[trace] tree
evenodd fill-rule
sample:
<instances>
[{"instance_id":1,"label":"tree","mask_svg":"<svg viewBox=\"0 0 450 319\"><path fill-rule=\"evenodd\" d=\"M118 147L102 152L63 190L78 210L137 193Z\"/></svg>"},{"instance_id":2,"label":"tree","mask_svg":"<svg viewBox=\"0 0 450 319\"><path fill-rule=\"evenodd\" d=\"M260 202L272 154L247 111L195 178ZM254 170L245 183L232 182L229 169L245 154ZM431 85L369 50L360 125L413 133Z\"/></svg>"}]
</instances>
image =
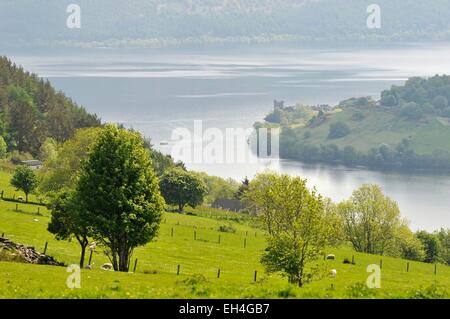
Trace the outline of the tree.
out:
<instances>
[{"instance_id":1,"label":"tree","mask_svg":"<svg viewBox=\"0 0 450 319\"><path fill-rule=\"evenodd\" d=\"M204 182L207 188L207 192L204 198L205 202L210 204L218 200L226 199L230 200L235 199L235 195L238 188L238 184L235 180L231 179L224 179L220 177L215 176L211 176L203 172L195 172Z\"/></svg>"},{"instance_id":2,"label":"tree","mask_svg":"<svg viewBox=\"0 0 450 319\"><path fill-rule=\"evenodd\" d=\"M437 232L436 233L436 237L438 238L440 245L440 256L441 260L445 262L446 264L450 265L450 229L442 229Z\"/></svg>"},{"instance_id":3,"label":"tree","mask_svg":"<svg viewBox=\"0 0 450 319\"><path fill-rule=\"evenodd\" d=\"M307 264L316 260L322 254L325 247L330 241L330 235L333 236L332 226L328 221L324 202L321 196L317 194L315 190L310 191L306 186L306 180L286 175L280 175L273 173L265 173L257 175L250 183L249 189L245 194L246 201L250 204L249 209L254 210L262 220L268 233L267 241L268 245L261 259L262 263L269 272L281 272L287 276L290 282L302 286L307 279L311 278L313 272L306 268Z\"/></svg>"},{"instance_id":4,"label":"tree","mask_svg":"<svg viewBox=\"0 0 450 319\"><path fill-rule=\"evenodd\" d=\"M432 102L433 106L438 109L444 109L449 106L449 103L447 98L445 97L440 95L440 96L435 97Z\"/></svg>"},{"instance_id":5,"label":"tree","mask_svg":"<svg viewBox=\"0 0 450 319\"><path fill-rule=\"evenodd\" d=\"M39 172L40 185L39 188L40 192L45 193L55 193L64 188L75 189L76 185L76 179L78 175L82 160L86 159L100 132L101 132L101 128L79 129L74 136L59 147L56 156L50 156L45 159L43 167ZM51 143L48 147L44 147L45 149L53 147Z\"/></svg>"},{"instance_id":6,"label":"tree","mask_svg":"<svg viewBox=\"0 0 450 319\"><path fill-rule=\"evenodd\" d=\"M28 202L28 195L34 191L38 185L38 181L36 176L33 170L29 166L20 165L16 169L14 174L10 182L12 186L16 188L16 190L20 190L24 192L26 197L26 202Z\"/></svg>"},{"instance_id":7,"label":"tree","mask_svg":"<svg viewBox=\"0 0 450 319\"><path fill-rule=\"evenodd\" d=\"M343 202L338 205L338 210L344 221L344 230L346 238L353 246L356 251L366 253L383 255L395 242L397 232L401 227L405 227L406 222L400 218L400 212L397 203L384 195L381 188L376 185L364 185L357 189L349 200Z\"/></svg>"},{"instance_id":8,"label":"tree","mask_svg":"<svg viewBox=\"0 0 450 319\"><path fill-rule=\"evenodd\" d=\"M146 244L156 237L164 208L164 201L160 194L158 182L152 166L150 157L144 146L144 142L140 134L122 129L112 125L107 125L100 133L88 157L81 165L80 174L76 189L77 197L84 215L92 228L92 235L95 240L106 247L106 252L115 270L127 272L132 255L135 248Z\"/></svg>"},{"instance_id":9,"label":"tree","mask_svg":"<svg viewBox=\"0 0 450 319\"><path fill-rule=\"evenodd\" d=\"M160 183L161 193L168 204L178 206L178 212L182 213L186 204L194 208L203 203L206 194L208 190L206 185L202 179L197 174L186 171L180 168L174 168L162 175Z\"/></svg>"},{"instance_id":10,"label":"tree","mask_svg":"<svg viewBox=\"0 0 450 319\"><path fill-rule=\"evenodd\" d=\"M425 252L425 256L424 261L430 263L432 263L440 261L440 249L441 251L440 243L437 236L435 234L429 233L425 231L419 231L414 235L422 242Z\"/></svg>"},{"instance_id":11,"label":"tree","mask_svg":"<svg viewBox=\"0 0 450 319\"><path fill-rule=\"evenodd\" d=\"M330 139L336 139L344 137L350 134L351 130L349 126L345 123L341 122L335 122L330 125L330 129L328 137Z\"/></svg>"},{"instance_id":12,"label":"tree","mask_svg":"<svg viewBox=\"0 0 450 319\"><path fill-rule=\"evenodd\" d=\"M79 205L75 196L74 192L68 191L62 191L53 198L49 206L51 213L51 219L48 225L48 232L53 233L58 240L71 240L74 236L80 245L81 249L81 253L79 265L83 269L84 265L86 249L89 243L90 227L87 217L83 215L83 211L79 209Z\"/></svg>"},{"instance_id":13,"label":"tree","mask_svg":"<svg viewBox=\"0 0 450 319\"><path fill-rule=\"evenodd\" d=\"M97 127L77 130L74 136L58 147L56 155L52 156L45 156L43 168L39 172L39 176L40 184L39 188L40 192L49 194L56 193L63 188L75 188L76 184L76 180L79 173L81 162L87 158L89 153L96 141L98 136L102 129ZM158 176L161 172L169 167L174 167L181 164L177 164L173 162L172 158L152 149L149 141L145 141L145 146L151 157L153 167ZM48 140L41 148L41 153L51 153L54 146L52 140Z\"/></svg>"},{"instance_id":14,"label":"tree","mask_svg":"<svg viewBox=\"0 0 450 319\"><path fill-rule=\"evenodd\" d=\"M405 117L409 119L410 120L418 120L425 116L425 115L421 107L417 103L413 102L410 102L401 107L400 114L400 115Z\"/></svg>"},{"instance_id":15,"label":"tree","mask_svg":"<svg viewBox=\"0 0 450 319\"><path fill-rule=\"evenodd\" d=\"M1 159L5 158L8 150L8 148L7 144L2 136L0 136L0 159Z\"/></svg>"},{"instance_id":16,"label":"tree","mask_svg":"<svg viewBox=\"0 0 450 319\"><path fill-rule=\"evenodd\" d=\"M236 198L240 200L242 199L246 191L248 190L250 182L247 176L246 178L245 176L244 180L242 180L241 184L238 189L238 190L235 195Z\"/></svg>"},{"instance_id":17,"label":"tree","mask_svg":"<svg viewBox=\"0 0 450 319\"><path fill-rule=\"evenodd\" d=\"M42 161L47 162L54 160L58 154L57 149L58 146L56 141L52 138L47 138L41 146L40 148L39 157Z\"/></svg>"},{"instance_id":18,"label":"tree","mask_svg":"<svg viewBox=\"0 0 450 319\"><path fill-rule=\"evenodd\" d=\"M44 130L39 120L39 113L33 102L32 98L23 88L11 86L9 89L9 101L8 99L9 106L8 119L10 131L18 151L23 152L28 152L36 153L39 149Z\"/></svg>"}]
</instances>

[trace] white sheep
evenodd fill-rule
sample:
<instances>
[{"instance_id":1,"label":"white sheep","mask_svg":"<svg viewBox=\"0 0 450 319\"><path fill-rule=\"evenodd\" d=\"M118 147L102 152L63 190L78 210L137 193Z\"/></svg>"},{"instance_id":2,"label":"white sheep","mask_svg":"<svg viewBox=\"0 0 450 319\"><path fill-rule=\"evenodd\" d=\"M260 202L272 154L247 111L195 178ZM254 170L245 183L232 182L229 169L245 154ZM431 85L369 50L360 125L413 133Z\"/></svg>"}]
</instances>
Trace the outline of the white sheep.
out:
<instances>
[{"instance_id":1,"label":"white sheep","mask_svg":"<svg viewBox=\"0 0 450 319\"><path fill-rule=\"evenodd\" d=\"M101 268L102 270L109 271L114 271L113 266L111 263L106 263L102 265Z\"/></svg>"},{"instance_id":2,"label":"white sheep","mask_svg":"<svg viewBox=\"0 0 450 319\"><path fill-rule=\"evenodd\" d=\"M330 277L335 278L337 275L337 270L336 269L332 269L330 272Z\"/></svg>"}]
</instances>

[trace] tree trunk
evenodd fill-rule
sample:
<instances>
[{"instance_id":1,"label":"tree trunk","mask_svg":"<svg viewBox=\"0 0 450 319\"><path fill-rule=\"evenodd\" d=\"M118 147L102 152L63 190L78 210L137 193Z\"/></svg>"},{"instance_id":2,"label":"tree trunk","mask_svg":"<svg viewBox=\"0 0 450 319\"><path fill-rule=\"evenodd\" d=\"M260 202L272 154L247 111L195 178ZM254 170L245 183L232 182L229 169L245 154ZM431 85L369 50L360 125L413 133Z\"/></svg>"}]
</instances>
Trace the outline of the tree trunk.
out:
<instances>
[{"instance_id":1,"label":"tree trunk","mask_svg":"<svg viewBox=\"0 0 450 319\"><path fill-rule=\"evenodd\" d=\"M124 272L128 272L129 268L129 251L127 247L121 247L119 253L119 271Z\"/></svg>"},{"instance_id":2,"label":"tree trunk","mask_svg":"<svg viewBox=\"0 0 450 319\"><path fill-rule=\"evenodd\" d=\"M117 254L115 249L113 249L111 253L112 253L112 262L114 270L117 271L119 270L117 259Z\"/></svg>"},{"instance_id":3,"label":"tree trunk","mask_svg":"<svg viewBox=\"0 0 450 319\"><path fill-rule=\"evenodd\" d=\"M181 214L182 212L183 214L184 206L183 204L179 204L178 212Z\"/></svg>"},{"instance_id":4,"label":"tree trunk","mask_svg":"<svg viewBox=\"0 0 450 319\"><path fill-rule=\"evenodd\" d=\"M28 193L25 193L26 199L26 203L28 203Z\"/></svg>"},{"instance_id":5,"label":"tree trunk","mask_svg":"<svg viewBox=\"0 0 450 319\"><path fill-rule=\"evenodd\" d=\"M81 251L80 264L80 268L83 268L84 266L85 259L86 245L81 245Z\"/></svg>"}]
</instances>

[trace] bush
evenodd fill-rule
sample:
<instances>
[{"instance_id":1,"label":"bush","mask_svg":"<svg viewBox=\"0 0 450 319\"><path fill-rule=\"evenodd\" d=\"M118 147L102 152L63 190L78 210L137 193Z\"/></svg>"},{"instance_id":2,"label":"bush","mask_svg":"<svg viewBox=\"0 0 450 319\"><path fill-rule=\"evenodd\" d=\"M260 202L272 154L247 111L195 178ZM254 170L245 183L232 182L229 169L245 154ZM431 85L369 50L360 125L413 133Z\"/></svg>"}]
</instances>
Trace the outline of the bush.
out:
<instances>
[{"instance_id":1,"label":"bush","mask_svg":"<svg viewBox=\"0 0 450 319\"><path fill-rule=\"evenodd\" d=\"M296 297L296 293L294 288L291 286L286 287L286 288L279 291L278 292L277 294L279 298L283 298L286 299L290 298L294 298Z\"/></svg>"},{"instance_id":2,"label":"bush","mask_svg":"<svg viewBox=\"0 0 450 319\"><path fill-rule=\"evenodd\" d=\"M410 120L417 120L421 119L425 115L423 111L420 106L413 102L410 102L405 105L401 108L400 115L409 119Z\"/></svg>"},{"instance_id":3,"label":"bush","mask_svg":"<svg viewBox=\"0 0 450 319\"><path fill-rule=\"evenodd\" d=\"M449 103L447 98L443 96L438 96L434 98L432 103L434 107L436 107L438 109L444 109L449 106Z\"/></svg>"},{"instance_id":4,"label":"bush","mask_svg":"<svg viewBox=\"0 0 450 319\"><path fill-rule=\"evenodd\" d=\"M351 130L349 126L345 123L341 122L336 122L330 125L330 129L328 137L330 139L335 139L344 137L350 134Z\"/></svg>"},{"instance_id":5,"label":"bush","mask_svg":"<svg viewBox=\"0 0 450 319\"><path fill-rule=\"evenodd\" d=\"M421 288L409 291L407 295L407 298L412 299L448 299L450 296L446 289L435 285L432 285L428 287L421 287Z\"/></svg>"},{"instance_id":6,"label":"bush","mask_svg":"<svg viewBox=\"0 0 450 319\"><path fill-rule=\"evenodd\" d=\"M220 232L227 233L236 233L236 230L233 226L229 225L222 225L218 227L218 231Z\"/></svg>"},{"instance_id":7,"label":"bush","mask_svg":"<svg viewBox=\"0 0 450 319\"><path fill-rule=\"evenodd\" d=\"M365 115L361 112L355 112L352 116L352 120L355 121L361 121L365 119Z\"/></svg>"},{"instance_id":8,"label":"bush","mask_svg":"<svg viewBox=\"0 0 450 319\"><path fill-rule=\"evenodd\" d=\"M368 288L366 284L364 283L357 283L348 287L346 292L347 296L353 299L358 299L358 298L362 299L366 299L375 297L376 293L373 289Z\"/></svg>"}]
</instances>

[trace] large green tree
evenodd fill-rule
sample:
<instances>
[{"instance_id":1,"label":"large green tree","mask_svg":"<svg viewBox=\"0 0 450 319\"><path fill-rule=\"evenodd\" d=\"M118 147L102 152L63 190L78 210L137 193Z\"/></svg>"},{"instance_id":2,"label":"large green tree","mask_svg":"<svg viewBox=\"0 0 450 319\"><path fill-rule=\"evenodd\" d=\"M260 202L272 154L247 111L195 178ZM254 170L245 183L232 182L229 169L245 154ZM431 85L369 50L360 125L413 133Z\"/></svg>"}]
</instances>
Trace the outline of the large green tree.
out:
<instances>
[{"instance_id":1,"label":"large green tree","mask_svg":"<svg viewBox=\"0 0 450 319\"><path fill-rule=\"evenodd\" d=\"M383 254L392 249L401 228L406 227L406 222L401 219L400 212L397 203L385 195L382 190L378 185L363 185L358 190L354 191L350 199L339 204L338 209L341 216L344 222L344 230L346 238L353 246L358 251L373 254Z\"/></svg>"},{"instance_id":2,"label":"large green tree","mask_svg":"<svg viewBox=\"0 0 450 319\"><path fill-rule=\"evenodd\" d=\"M41 144L44 132L44 128L39 118L39 113L31 96L26 91L26 90L20 87L10 86L8 92L8 103L9 107L8 114L9 129L15 145L20 152L27 152L37 153Z\"/></svg>"},{"instance_id":3,"label":"large green tree","mask_svg":"<svg viewBox=\"0 0 450 319\"><path fill-rule=\"evenodd\" d=\"M64 188L74 189L76 185L76 179L78 175L82 160L86 159L102 128L79 129L73 137L58 147L57 150L56 156L51 156L45 159L43 167L38 174L40 182L39 189L41 193L55 193Z\"/></svg>"},{"instance_id":4,"label":"large green tree","mask_svg":"<svg viewBox=\"0 0 450 319\"><path fill-rule=\"evenodd\" d=\"M38 181L36 176L33 170L29 167L24 165L19 165L16 169L14 174L10 182L10 184L18 190L24 191L26 198L26 202L28 202L28 198L29 194L35 190L38 185Z\"/></svg>"},{"instance_id":5,"label":"large green tree","mask_svg":"<svg viewBox=\"0 0 450 319\"><path fill-rule=\"evenodd\" d=\"M269 272L281 272L286 275L291 283L295 283L301 286L312 276L313 272L308 265L322 255L325 247L330 241L334 231L328 217L325 203L321 196L317 194L315 190L309 190L306 185L306 180L296 177L271 173L263 173L250 182L249 188L245 193L246 200L249 205L262 219L268 233L267 241L268 245L261 261Z\"/></svg>"},{"instance_id":6,"label":"large green tree","mask_svg":"<svg viewBox=\"0 0 450 319\"><path fill-rule=\"evenodd\" d=\"M203 203L206 194L208 190L206 185L202 179L195 173L187 171L181 168L174 168L163 174L160 182L161 192L166 202L171 205L177 205L179 213L182 213L186 205L188 205L194 208Z\"/></svg>"},{"instance_id":7,"label":"large green tree","mask_svg":"<svg viewBox=\"0 0 450 319\"><path fill-rule=\"evenodd\" d=\"M75 237L81 248L81 252L79 264L81 268L84 266L86 249L89 243L90 230L91 228L88 219L84 214L84 211L80 209L80 205L77 201L76 194L72 191L60 191L51 201L49 208L51 211L51 219L48 225L48 231L55 235L56 239L61 240L70 240Z\"/></svg>"},{"instance_id":8,"label":"large green tree","mask_svg":"<svg viewBox=\"0 0 450 319\"><path fill-rule=\"evenodd\" d=\"M131 257L134 249L153 240L157 234L164 209L164 201L160 194L159 185L151 164L149 154L144 147L144 142L140 134L122 129L112 125L107 125L100 134L87 159L82 164L79 180L77 186L77 195L80 201L80 209L83 209L92 228L92 234L95 239L106 247L106 252L112 263L115 270L128 271Z\"/></svg>"}]
</instances>

